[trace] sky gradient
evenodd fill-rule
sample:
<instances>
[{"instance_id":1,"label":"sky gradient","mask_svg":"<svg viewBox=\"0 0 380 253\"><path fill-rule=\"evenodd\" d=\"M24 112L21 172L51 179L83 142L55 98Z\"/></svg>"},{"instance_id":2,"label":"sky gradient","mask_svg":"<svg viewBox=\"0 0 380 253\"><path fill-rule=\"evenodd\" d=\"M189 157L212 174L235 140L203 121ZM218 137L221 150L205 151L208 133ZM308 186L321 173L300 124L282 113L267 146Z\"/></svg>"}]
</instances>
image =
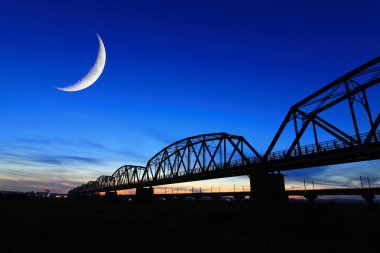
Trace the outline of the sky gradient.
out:
<instances>
[{"instance_id":1,"label":"sky gradient","mask_svg":"<svg viewBox=\"0 0 380 253\"><path fill-rule=\"evenodd\" d=\"M350 70L379 55L380 49L380 21L377 11L380 7L379 1L323 1L214 1L2 1L0 11L1 54L0 95L0 190L38 191L46 187L55 192L63 192L102 175L110 175L118 168L125 164L145 165L149 158L174 141L193 135L216 132L226 132L243 136L260 152L265 152L290 106ZM371 177L374 183L380 183L379 162L375 161L285 173L287 182L295 185L304 180L322 180L328 178L333 184L358 184L359 175ZM87 73L95 60L98 48L96 32L102 37L107 53L106 65L103 73L95 84L83 91L68 93L52 88L73 84ZM245 177L208 182L198 182L193 185L215 186L249 185ZM370 106L380 107L377 92Z\"/></svg>"}]
</instances>

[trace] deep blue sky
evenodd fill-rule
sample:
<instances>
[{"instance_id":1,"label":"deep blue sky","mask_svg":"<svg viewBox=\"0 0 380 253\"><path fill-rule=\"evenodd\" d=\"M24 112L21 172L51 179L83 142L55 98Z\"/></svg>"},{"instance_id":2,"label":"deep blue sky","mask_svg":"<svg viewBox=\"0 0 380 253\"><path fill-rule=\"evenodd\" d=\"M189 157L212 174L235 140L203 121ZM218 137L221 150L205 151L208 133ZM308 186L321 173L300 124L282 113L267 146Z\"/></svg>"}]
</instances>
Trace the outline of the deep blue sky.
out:
<instances>
[{"instance_id":1,"label":"deep blue sky","mask_svg":"<svg viewBox=\"0 0 380 253\"><path fill-rule=\"evenodd\" d=\"M380 20L378 14L380 3L376 1L67 1L12 1L0 2L0 88L0 190L39 190L46 186L54 191L63 191L104 174L110 174L124 164L145 164L148 159L165 146L178 139L198 134L222 131L242 135L260 152L265 151L290 106L339 76L378 55L380 51ZM102 37L107 53L107 60L104 72L96 83L83 91L72 93L58 91L52 86L65 86L73 83L85 75L95 60L98 46L95 32ZM377 177L376 163L346 166L356 168L343 179L338 177L336 182L347 182L361 174ZM330 170L323 169L294 173L294 179L329 177L328 171L336 171L337 178L343 170L339 166ZM244 179L225 179L222 183L234 182L245 184Z\"/></svg>"}]
</instances>

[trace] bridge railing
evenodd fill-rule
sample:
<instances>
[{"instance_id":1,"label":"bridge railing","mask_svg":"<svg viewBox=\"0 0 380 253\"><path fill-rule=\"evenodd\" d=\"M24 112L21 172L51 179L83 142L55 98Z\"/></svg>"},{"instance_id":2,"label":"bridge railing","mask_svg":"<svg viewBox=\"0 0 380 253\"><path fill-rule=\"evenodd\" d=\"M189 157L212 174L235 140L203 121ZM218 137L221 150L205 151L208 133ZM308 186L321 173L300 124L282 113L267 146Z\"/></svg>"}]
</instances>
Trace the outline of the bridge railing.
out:
<instances>
[{"instance_id":1,"label":"bridge railing","mask_svg":"<svg viewBox=\"0 0 380 253\"><path fill-rule=\"evenodd\" d=\"M289 156L287 155L289 150L284 150L272 152L268 157L268 161L278 160L287 158L292 157L296 157L318 153L342 149L350 147L351 146L339 139L332 140L321 142L317 145L316 144L312 144L301 146L299 150L297 149L293 149ZM371 138L370 143L380 142L380 129L375 134L373 138ZM365 140L369 133L364 133L360 135L361 140ZM356 138L356 136L352 136L352 140ZM356 145L353 142L352 145ZM349 139L346 140L349 141Z\"/></svg>"},{"instance_id":2,"label":"bridge railing","mask_svg":"<svg viewBox=\"0 0 380 253\"><path fill-rule=\"evenodd\" d=\"M313 144L307 145L301 147L301 153L296 149L287 157L288 150L284 150L272 152L270 156L268 157L268 161L280 160L291 157L297 157L319 153L324 152L332 151L347 148L351 146L342 141L338 139L333 139L335 140L330 140L321 142L317 145ZM246 161L240 159L238 160L233 160L226 164L221 163L216 165L210 166L209 172L214 171L220 169L225 169L243 166L247 165ZM175 175L171 174L163 174L158 176L156 180L162 180L169 179L175 177L187 176L190 174L185 171L179 171ZM375 136L371 139L371 143L380 141L380 130L377 131ZM262 162L256 157L250 157L249 160L251 164L259 164ZM199 174L203 173L202 168L196 168L191 174ZM367 137L368 133L364 133L360 135L360 136L363 141ZM143 179L142 182L148 182L151 180ZM352 136L353 138L357 136Z\"/></svg>"},{"instance_id":3,"label":"bridge railing","mask_svg":"<svg viewBox=\"0 0 380 253\"><path fill-rule=\"evenodd\" d=\"M294 149L288 156L288 150L284 150L272 152L268 157L268 161L272 161L290 158L305 156L314 154L348 148L360 144L352 143L348 144L338 139L326 141L318 143L318 145L314 144L302 146L300 149ZM114 187L114 179L110 176L102 176L100 181L92 181L79 187L77 190L86 192L91 191L99 191L103 189ZM259 165L262 161L257 157L251 157L247 159L249 160L250 164L247 164L247 161L240 159L236 160L232 160L227 163L219 163L215 165L211 165L207 173L218 170L244 166L249 165ZM206 173L200 168L196 168L191 173L184 171L178 171L174 174L164 174L158 175L158 177L154 179L150 178L142 178L137 181L126 183L129 184L136 185L149 182L153 180L163 180L198 174ZM375 132L375 136L371 138L370 143L380 142L380 130ZM365 133L360 135L361 140L365 140L369 133ZM353 139L357 136L352 136Z\"/></svg>"}]
</instances>

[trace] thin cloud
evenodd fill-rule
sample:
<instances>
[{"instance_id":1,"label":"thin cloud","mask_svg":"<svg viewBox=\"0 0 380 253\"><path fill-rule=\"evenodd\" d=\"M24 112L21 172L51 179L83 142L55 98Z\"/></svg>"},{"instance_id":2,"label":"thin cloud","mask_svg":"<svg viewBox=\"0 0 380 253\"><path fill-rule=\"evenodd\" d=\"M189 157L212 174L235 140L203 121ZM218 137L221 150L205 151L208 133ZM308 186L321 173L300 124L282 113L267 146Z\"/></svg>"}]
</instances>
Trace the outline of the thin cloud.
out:
<instances>
[{"instance_id":1,"label":"thin cloud","mask_svg":"<svg viewBox=\"0 0 380 253\"><path fill-rule=\"evenodd\" d=\"M101 160L93 158L76 156L34 156L36 157L32 157L32 161L38 162L39 163L43 163L57 165L64 165L76 163L95 164L101 164L102 162Z\"/></svg>"},{"instance_id":2,"label":"thin cloud","mask_svg":"<svg viewBox=\"0 0 380 253\"><path fill-rule=\"evenodd\" d=\"M1 187L11 191L13 190L16 191L41 191L46 188L53 192L61 193L66 192L76 186L78 186L78 182L65 179L64 179L60 181L54 180L44 181L46 180L18 180L4 179L0 179L0 185Z\"/></svg>"},{"instance_id":3,"label":"thin cloud","mask_svg":"<svg viewBox=\"0 0 380 253\"><path fill-rule=\"evenodd\" d=\"M141 152L137 152L131 149L125 148L123 149L121 149L120 152L125 155L131 157L133 157L140 160L144 160L145 163L149 158L150 157L144 154L139 153Z\"/></svg>"},{"instance_id":4,"label":"thin cloud","mask_svg":"<svg viewBox=\"0 0 380 253\"><path fill-rule=\"evenodd\" d=\"M127 157L137 160L145 160L149 157L144 154L128 147L118 149L107 147L107 146L95 141L83 139L75 140L69 140L58 138L53 138L49 139L38 137L34 137L30 138L14 138L6 140L2 140L0 143L0 159L9 159L17 161L32 161L50 164L64 164L75 161L78 162L95 163L99 163L99 159L91 158L89 155L85 156L71 156L70 153L77 153L88 154L101 153L102 157L117 156L126 158ZM40 155L51 151L54 146L54 150L61 150L59 151L69 154L59 155ZM98 157L100 155L97 154L94 156Z\"/></svg>"},{"instance_id":5,"label":"thin cloud","mask_svg":"<svg viewBox=\"0 0 380 253\"><path fill-rule=\"evenodd\" d=\"M369 178L373 185L380 185L380 170L378 169L380 165L380 161L375 160L373 161L361 162L328 166L316 168L291 171L284 172L287 176L285 177L288 184L301 185L303 186L303 182L305 179L307 184L311 184L312 181L317 185L324 186L328 186L335 187L333 186L352 187L360 187L360 175L366 180Z\"/></svg>"},{"instance_id":6,"label":"thin cloud","mask_svg":"<svg viewBox=\"0 0 380 253\"><path fill-rule=\"evenodd\" d=\"M29 154L23 154L23 155L12 153L0 153L0 158L3 162L4 160L8 163L18 163L23 165L27 165L29 161L30 162L53 165L68 165L76 163L93 164L103 164L102 160L90 157L78 156L55 155L47 155L33 154L35 153Z\"/></svg>"},{"instance_id":7,"label":"thin cloud","mask_svg":"<svg viewBox=\"0 0 380 253\"><path fill-rule=\"evenodd\" d=\"M48 145L52 144L52 140L49 140L45 138L37 137L33 137L35 138L15 138L16 141L20 143L38 144Z\"/></svg>"},{"instance_id":8,"label":"thin cloud","mask_svg":"<svg viewBox=\"0 0 380 253\"><path fill-rule=\"evenodd\" d=\"M148 158L150 158L148 156L140 152L134 150L130 148L124 147L126 148L117 149L113 149L108 147L104 145L93 141L85 140L81 140L82 144L83 144L97 150L103 151L114 154L119 154L125 156L131 157L137 159L143 159L144 161Z\"/></svg>"},{"instance_id":9,"label":"thin cloud","mask_svg":"<svg viewBox=\"0 0 380 253\"><path fill-rule=\"evenodd\" d=\"M155 128L151 127L141 127L143 128L139 129L142 133L154 138L155 139L159 141L168 145L178 140L176 138L161 131Z\"/></svg>"}]
</instances>

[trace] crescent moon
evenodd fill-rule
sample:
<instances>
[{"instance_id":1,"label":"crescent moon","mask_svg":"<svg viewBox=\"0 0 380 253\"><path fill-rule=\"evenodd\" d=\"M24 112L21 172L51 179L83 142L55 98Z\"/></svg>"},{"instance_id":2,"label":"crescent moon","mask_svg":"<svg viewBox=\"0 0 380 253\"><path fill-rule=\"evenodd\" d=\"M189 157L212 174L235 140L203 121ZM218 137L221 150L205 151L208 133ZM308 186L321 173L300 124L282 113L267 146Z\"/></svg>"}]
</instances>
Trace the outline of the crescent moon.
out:
<instances>
[{"instance_id":1,"label":"crescent moon","mask_svg":"<svg viewBox=\"0 0 380 253\"><path fill-rule=\"evenodd\" d=\"M98 34L96 34L98 38L99 46L98 54L97 57L96 61L92 67L86 75L81 79L75 83L69 86L65 87L54 87L62 91L72 92L82 90L92 85L99 78L102 73L105 66L106 58L106 53L104 45L102 40Z\"/></svg>"}]
</instances>

